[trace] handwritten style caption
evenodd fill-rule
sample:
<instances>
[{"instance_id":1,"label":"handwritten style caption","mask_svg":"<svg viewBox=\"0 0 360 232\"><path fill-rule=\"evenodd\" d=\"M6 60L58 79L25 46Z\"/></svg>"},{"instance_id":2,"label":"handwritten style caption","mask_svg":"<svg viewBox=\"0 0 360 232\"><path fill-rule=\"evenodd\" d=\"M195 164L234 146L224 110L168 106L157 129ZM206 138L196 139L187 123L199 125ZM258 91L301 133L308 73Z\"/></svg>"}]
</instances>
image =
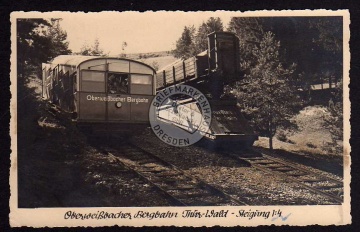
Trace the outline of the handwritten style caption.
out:
<instances>
[{"instance_id":1,"label":"handwritten style caption","mask_svg":"<svg viewBox=\"0 0 360 232\"><path fill-rule=\"evenodd\" d=\"M236 210L216 210L212 209L200 210L192 210L188 209L181 212L163 211L152 211L140 210L134 213L119 211L115 213L111 212L104 211L100 211L89 213L79 213L75 211L67 211L64 215L64 219L69 220L96 220L119 219L129 220L144 219L152 220L155 219L163 219L186 218L236 218L252 220L256 218L267 219L274 221L278 220L285 221L290 217L291 213L285 215L280 209L264 211L260 210L246 210L242 209Z\"/></svg>"}]
</instances>

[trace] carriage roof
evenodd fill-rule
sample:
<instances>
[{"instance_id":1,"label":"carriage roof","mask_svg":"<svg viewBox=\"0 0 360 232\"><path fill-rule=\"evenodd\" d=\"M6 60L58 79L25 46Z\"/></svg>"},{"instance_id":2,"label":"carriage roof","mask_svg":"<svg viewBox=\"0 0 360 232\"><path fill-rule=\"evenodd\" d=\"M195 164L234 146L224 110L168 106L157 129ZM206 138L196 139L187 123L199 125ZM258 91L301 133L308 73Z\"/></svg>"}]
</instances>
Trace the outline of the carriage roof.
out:
<instances>
[{"instance_id":1,"label":"carriage roof","mask_svg":"<svg viewBox=\"0 0 360 232\"><path fill-rule=\"evenodd\" d=\"M131 62L133 62L141 64L150 68L155 72L155 70L150 66L144 63L135 60L125 59L127 58L107 57L93 56L73 55L61 55L56 57L50 62L52 67L60 64L61 65L65 65L69 66L76 67L82 63L86 61L93 60L102 60L106 59L119 60L123 60Z\"/></svg>"},{"instance_id":2,"label":"carriage roof","mask_svg":"<svg viewBox=\"0 0 360 232\"><path fill-rule=\"evenodd\" d=\"M95 58L99 58L101 57L94 56L90 56L72 55L62 55L55 57L50 63L54 65L60 64L63 65L77 66L78 65L84 61L90 60Z\"/></svg>"}]
</instances>

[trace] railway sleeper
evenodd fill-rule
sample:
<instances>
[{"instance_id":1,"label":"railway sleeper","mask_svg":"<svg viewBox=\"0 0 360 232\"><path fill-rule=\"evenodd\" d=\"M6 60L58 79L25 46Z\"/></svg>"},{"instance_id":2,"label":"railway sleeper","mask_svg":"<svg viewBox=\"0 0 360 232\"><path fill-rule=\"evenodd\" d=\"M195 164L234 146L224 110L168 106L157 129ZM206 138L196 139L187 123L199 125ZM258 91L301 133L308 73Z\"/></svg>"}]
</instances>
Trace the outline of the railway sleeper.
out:
<instances>
[{"instance_id":1,"label":"railway sleeper","mask_svg":"<svg viewBox=\"0 0 360 232\"><path fill-rule=\"evenodd\" d=\"M321 189L322 192L326 193L335 197L341 198L343 197L343 193L342 191L338 191L333 189Z\"/></svg>"},{"instance_id":2,"label":"railway sleeper","mask_svg":"<svg viewBox=\"0 0 360 232\"><path fill-rule=\"evenodd\" d=\"M200 188L193 188L195 189L181 190L182 191L174 190L169 190L169 192L175 194L175 195L178 194L183 194L181 195L188 194L198 194L196 193L207 194L211 192L206 189Z\"/></svg>"},{"instance_id":3,"label":"railway sleeper","mask_svg":"<svg viewBox=\"0 0 360 232\"><path fill-rule=\"evenodd\" d=\"M170 185L171 186L175 186L177 181L175 180L166 180L160 179L162 180L156 180L156 181L155 183L159 185L164 186L166 187Z\"/></svg>"},{"instance_id":4,"label":"railway sleeper","mask_svg":"<svg viewBox=\"0 0 360 232\"><path fill-rule=\"evenodd\" d=\"M139 160L135 161L140 165L144 165L144 164L148 167L157 165L154 163L157 162L152 159L141 159L143 160Z\"/></svg>"},{"instance_id":5,"label":"railway sleeper","mask_svg":"<svg viewBox=\"0 0 360 232\"><path fill-rule=\"evenodd\" d=\"M301 181L311 183L316 183L324 181L323 179L311 179L303 178L298 180Z\"/></svg>"},{"instance_id":6,"label":"railway sleeper","mask_svg":"<svg viewBox=\"0 0 360 232\"><path fill-rule=\"evenodd\" d=\"M279 163L272 161L265 160L263 161L252 161L250 162L258 165L264 165L275 164L279 164Z\"/></svg>"},{"instance_id":7,"label":"railway sleeper","mask_svg":"<svg viewBox=\"0 0 360 232\"><path fill-rule=\"evenodd\" d=\"M160 173L164 171L165 170L156 169L152 168L148 167L150 168L144 167L140 167L142 168L138 168L134 169L138 172L145 173Z\"/></svg>"},{"instance_id":8,"label":"railway sleeper","mask_svg":"<svg viewBox=\"0 0 360 232\"><path fill-rule=\"evenodd\" d=\"M292 168L283 167L280 167L276 168L276 171L283 172L284 173L292 171L294 171L294 169Z\"/></svg>"},{"instance_id":9,"label":"railway sleeper","mask_svg":"<svg viewBox=\"0 0 360 232\"><path fill-rule=\"evenodd\" d=\"M323 187L326 187L335 189L338 188L342 190L343 189L343 185L342 184L334 183L331 185L327 185Z\"/></svg>"},{"instance_id":10,"label":"railway sleeper","mask_svg":"<svg viewBox=\"0 0 360 232\"><path fill-rule=\"evenodd\" d=\"M264 167L272 170L277 171L278 171L279 167L280 169L283 168L285 167L282 165L279 166L279 165L275 166L268 166Z\"/></svg>"},{"instance_id":11,"label":"railway sleeper","mask_svg":"<svg viewBox=\"0 0 360 232\"><path fill-rule=\"evenodd\" d=\"M186 190L199 189L199 187L195 185L183 185L181 186L177 185L175 186L166 186L165 188L168 190L177 190L181 191L182 190Z\"/></svg>"},{"instance_id":12,"label":"railway sleeper","mask_svg":"<svg viewBox=\"0 0 360 232\"><path fill-rule=\"evenodd\" d=\"M338 191L336 192L342 191L342 190L341 186L320 186L319 188L323 189L323 190Z\"/></svg>"},{"instance_id":13,"label":"railway sleeper","mask_svg":"<svg viewBox=\"0 0 360 232\"><path fill-rule=\"evenodd\" d=\"M329 191L339 193L343 193L343 191L341 187L337 187L325 186L320 186L322 187L318 187L324 190L325 191Z\"/></svg>"},{"instance_id":14,"label":"railway sleeper","mask_svg":"<svg viewBox=\"0 0 360 232\"><path fill-rule=\"evenodd\" d=\"M171 172L165 171L163 172L162 172L156 175L159 177L176 176L179 176L184 175L182 173L178 172Z\"/></svg>"},{"instance_id":15,"label":"railway sleeper","mask_svg":"<svg viewBox=\"0 0 360 232\"><path fill-rule=\"evenodd\" d=\"M263 157L246 157L246 160L254 161L258 161L267 160Z\"/></svg>"},{"instance_id":16,"label":"railway sleeper","mask_svg":"<svg viewBox=\"0 0 360 232\"><path fill-rule=\"evenodd\" d=\"M183 200L190 198L188 197L193 198L202 198L210 196L212 196L214 195L209 192L204 192L206 193L200 192L192 192L188 193L184 192L185 193L180 193L174 194L175 197L180 199Z\"/></svg>"},{"instance_id":17,"label":"railway sleeper","mask_svg":"<svg viewBox=\"0 0 360 232\"><path fill-rule=\"evenodd\" d=\"M290 177L302 177L306 175L307 174L301 173L292 173L294 174L289 174Z\"/></svg>"},{"instance_id":18,"label":"railway sleeper","mask_svg":"<svg viewBox=\"0 0 360 232\"><path fill-rule=\"evenodd\" d=\"M170 178L172 177L164 178L159 178L159 181L168 182L173 182L184 181L188 181L192 180L185 176L178 176L178 178ZM155 177L157 177L156 175Z\"/></svg>"},{"instance_id":19,"label":"railway sleeper","mask_svg":"<svg viewBox=\"0 0 360 232\"><path fill-rule=\"evenodd\" d=\"M144 167L151 168L159 167L159 164L157 164L153 161L155 160L141 160L143 161L138 161L136 162L140 165L143 165Z\"/></svg>"}]
</instances>

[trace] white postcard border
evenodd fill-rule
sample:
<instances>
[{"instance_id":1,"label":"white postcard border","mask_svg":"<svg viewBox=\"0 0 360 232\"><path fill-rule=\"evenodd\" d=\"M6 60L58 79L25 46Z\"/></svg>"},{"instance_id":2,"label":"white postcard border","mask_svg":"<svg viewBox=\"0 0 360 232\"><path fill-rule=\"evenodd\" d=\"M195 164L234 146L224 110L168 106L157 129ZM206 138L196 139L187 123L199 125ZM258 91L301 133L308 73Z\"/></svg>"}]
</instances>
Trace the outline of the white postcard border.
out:
<instances>
[{"instance_id":1,"label":"white postcard border","mask_svg":"<svg viewBox=\"0 0 360 232\"><path fill-rule=\"evenodd\" d=\"M343 43L344 61L343 65L344 75L344 93L343 97L344 101L344 204L338 205L281 206L264 206L208 207L150 207L142 208L138 207L124 208L42 208L30 209L18 208L17 171L17 96L16 41L16 18L32 18L39 17L43 18L60 17L65 14L86 14L81 12L77 13L63 12L12 12L11 17L11 75L11 90L12 96L10 105L11 117L10 123L11 149L10 188L11 192L10 203L10 226L15 227L25 226L36 227L46 227L109 226L115 225L122 226L195 226L240 226L277 225L343 225L351 223L350 204L350 171L351 159L350 154L351 148L349 143L350 135L350 112L349 89L350 52L349 48L350 30L349 32L350 16L348 10L333 11L329 10L295 10L277 11L230 12L235 16L250 17L273 16L343 16ZM120 211L124 213L131 213L133 219L77 219L65 218L69 211L86 215L90 213L97 214L102 211L116 214ZM183 218L182 216L185 210L197 210L203 212L210 210L228 210L228 216L223 218ZM282 217L272 220L274 218L255 217L251 219L239 216L239 210L273 212L278 210L282 211ZM178 214L178 218L156 218L152 219L146 218L133 218L140 211L157 214L156 212L164 213L169 212ZM117 12L101 12L99 13L86 13L100 16L119 13ZM158 16L169 12L163 11L159 12L144 12ZM138 14L138 12L124 12L121 14ZM216 11L221 13L226 11Z\"/></svg>"}]
</instances>

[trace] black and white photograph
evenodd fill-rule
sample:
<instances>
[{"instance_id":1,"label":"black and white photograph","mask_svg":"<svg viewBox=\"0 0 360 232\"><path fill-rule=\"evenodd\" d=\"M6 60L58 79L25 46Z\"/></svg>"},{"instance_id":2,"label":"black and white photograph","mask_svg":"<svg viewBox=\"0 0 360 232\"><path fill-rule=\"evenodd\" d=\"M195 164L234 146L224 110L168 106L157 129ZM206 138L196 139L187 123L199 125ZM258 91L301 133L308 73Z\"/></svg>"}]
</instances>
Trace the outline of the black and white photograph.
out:
<instances>
[{"instance_id":1,"label":"black and white photograph","mask_svg":"<svg viewBox=\"0 0 360 232\"><path fill-rule=\"evenodd\" d=\"M349 71L350 63L349 40L349 11L303 10L299 11L272 11L234 12L230 11L182 12L178 11L146 12L12 12L11 17L11 146L12 150L10 176L11 189L10 210L10 226L50 227L71 226L217 226L298 225L343 225L351 223L350 206L350 132ZM50 221L43 215L52 215Z\"/></svg>"}]
</instances>

